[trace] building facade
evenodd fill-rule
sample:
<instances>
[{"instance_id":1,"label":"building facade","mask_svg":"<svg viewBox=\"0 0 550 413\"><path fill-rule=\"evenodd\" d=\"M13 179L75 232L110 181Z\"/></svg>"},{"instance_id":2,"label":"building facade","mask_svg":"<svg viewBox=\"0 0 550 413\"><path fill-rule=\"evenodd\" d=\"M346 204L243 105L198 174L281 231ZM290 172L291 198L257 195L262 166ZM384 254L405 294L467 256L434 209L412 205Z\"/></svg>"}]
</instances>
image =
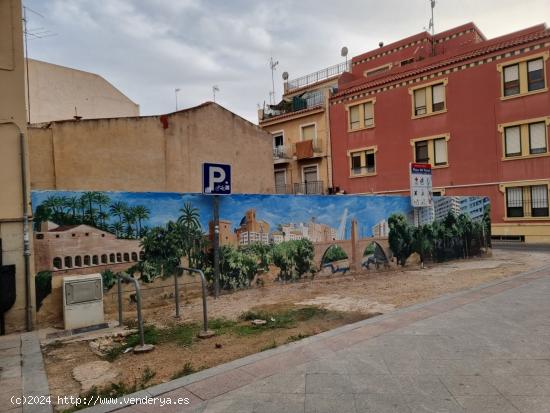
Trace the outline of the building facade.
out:
<instances>
[{"instance_id":1,"label":"building facade","mask_svg":"<svg viewBox=\"0 0 550 413\"><path fill-rule=\"evenodd\" d=\"M34 267L29 233L30 229L25 223L25 216L30 219L30 197L28 161L28 141L25 104L24 67L22 23L22 5L20 0L1 0L0 5L0 138L1 145L0 156L0 187L2 192L0 196L0 268L3 277L14 269L16 294L14 303L4 315L6 333L33 328L35 318ZM0 290L0 295L8 294L7 288Z\"/></svg>"},{"instance_id":2,"label":"building facade","mask_svg":"<svg viewBox=\"0 0 550 413\"><path fill-rule=\"evenodd\" d=\"M30 145L30 168L32 189L38 190L53 189L76 190L152 192L156 191L202 193L202 163L207 162L232 164L232 193L272 193L274 189L273 167L271 154L272 138L268 133L251 123L213 102L207 102L201 105L166 115L154 116L72 120L34 124L29 127Z\"/></svg>"},{"instance_id":3,"label":"building facade","mask_svg":"<svg viewBox=\"0 0 550 413\"><path fill-rule=\"evenodd\" d=\"M347 63L333 66L303 77L284 82L284 92L281 102L276 105L269 105L259 110L259 126L271 133L273 138L273 159L275 183L275 192L285 194L324 194L332 192L332 180L330 136L328 109L328 102L330 95L335 89L337 85L338 75L348 68Z\"/></svg>"},{"instance_id":4,"label":"building facade","mask_svg":"<svg viewBox=\"0 0 550 413\"><path fill-rule=\"evenodd\" d=\"M270 244L270 226L267 222L256 218L256 209L250 209L245 212L245 216L241 220L238 227L235 232L238 245L247 245L257 243L266 244Z\"/></svg>"},{"instance_id":5,"label":"building facade","mask_svg":"<svg viewBox=\"0 0 550 413\"><path fill-rule=\"evenodd\" d=\"M414 161L432 163L434 195L481 195L490 197L493 236L536 242L550 242L549 190L550 184L550 152L548 148L548 127L550 123L550 95L548 87L550 32L543 24L500 37L488 40L472 22L432 36L424 32L355 57L352 61L351 71L340 75L337 92L330 97L330 128L333 169L333 186L351 193L407 194L409 190L409 163Z\"/></svg>"},{"instance_id":6,"label":"building facade","mask_svg":"<svg viewBox=\"0 0 550 413\"><path fill-rule=\"evenodd\" d=\"M96 74L32 59L28 59L29 87L28 94L30 102L28 106L29 123L37 123L70 119L76 117L84 119L139 116L139 105L131 100L104 78Z\"/></svg>"}]
</instances>

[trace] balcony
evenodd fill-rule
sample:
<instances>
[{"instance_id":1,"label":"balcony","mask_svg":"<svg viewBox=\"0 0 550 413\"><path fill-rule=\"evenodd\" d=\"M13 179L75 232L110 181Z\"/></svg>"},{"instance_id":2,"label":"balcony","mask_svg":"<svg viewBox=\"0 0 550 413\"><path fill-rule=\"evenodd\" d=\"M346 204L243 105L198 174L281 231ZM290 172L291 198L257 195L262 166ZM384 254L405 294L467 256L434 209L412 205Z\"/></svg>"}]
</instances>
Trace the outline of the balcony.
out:
<instances>
[{"instance_id":1,"label":"balcony","mask_svg":"<svg viewBox=\"0 0 550 413\"><path fill-rule=\"evenodd\" d=\"M284 145L281 145L273 147L273 157L274 163L283 163L287 162L293 158L293 154L294 152L292 146Z\"/></svg>"},{"instance_id":2,"label":"balcony","mask_svg":"<svg viewBox=\"0 0 550 413\"><path fill-rule=\"evenodd\" d=\"M309 92L305 93L301 96L295 96L290 100L282 100L278 105L268 105L264 109L260 109L258 113L260 122L265 122L282 115L290 114L308 109L321 108L325 107L325 94L321 91L316 91L314 92Z\"/></svg>"},{"instance_id":3,"label":"balcony","mask_svg":"<svg viewBox=\"0 0 550 413\"><path fill-rule=\"evenodd\" d=\"M275 185L275 193L278 194L309 195L321 195L325 194L324 185L324 181L310 181L308 182L279 185Z\"/></svg>"},{"instance_id":4,"label":"balcony","mask_svg":"<svg viewBox=\"0 0 550 413\"><path fill-rule=\"evenodd\" d=\"M301 183L294 183L293 190L294 194L313 195L320 195L324 194L324 185L323 181L308 181Z\"/></svg>"},{"instance_id":5,"label":"balcony","mask_svg":"<svg viewBox=\"0 0 550 413\"><path fill-rule=\"evenodd\" d=\"M295 145L295 150L294 152L297 160L310 159L323 156L324 154L324 149L323 140L319 138L314 138L316 139L297 142Z\"/></svg>"},{"instance_id":6,"label":"balcony","mask_svg":"<svg viewBox=\"0 0 550 413\"><path fill-rule=\"evenodd\" d=\"M288 93L294 90L316 83L341 74L342 73L350 70L351 65L351 61L349 61L334 65L310 74L294 79L290 80L285 83L285 93Z\"/></svg>"}]
</instances>

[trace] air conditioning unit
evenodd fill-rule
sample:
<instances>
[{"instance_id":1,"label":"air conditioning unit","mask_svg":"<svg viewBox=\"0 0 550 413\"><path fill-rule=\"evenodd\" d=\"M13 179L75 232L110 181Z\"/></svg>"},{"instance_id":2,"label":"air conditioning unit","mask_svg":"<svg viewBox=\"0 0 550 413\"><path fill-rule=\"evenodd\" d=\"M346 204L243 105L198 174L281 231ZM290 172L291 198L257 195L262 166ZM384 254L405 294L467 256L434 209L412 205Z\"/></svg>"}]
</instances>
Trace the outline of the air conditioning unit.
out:
<instances>
[{"instance_id":1,"label":"air conditioning unit","mask_svg":"<svg viewBox=\"0 0 550 413\"><path fill-rule=\"evenodd\" d=\"M104 323L102 278L100 274L89 274L83 275L67 276L63 278L63 293L64 325L66 330L92 326Z\"/></svg>"}]
</instances>

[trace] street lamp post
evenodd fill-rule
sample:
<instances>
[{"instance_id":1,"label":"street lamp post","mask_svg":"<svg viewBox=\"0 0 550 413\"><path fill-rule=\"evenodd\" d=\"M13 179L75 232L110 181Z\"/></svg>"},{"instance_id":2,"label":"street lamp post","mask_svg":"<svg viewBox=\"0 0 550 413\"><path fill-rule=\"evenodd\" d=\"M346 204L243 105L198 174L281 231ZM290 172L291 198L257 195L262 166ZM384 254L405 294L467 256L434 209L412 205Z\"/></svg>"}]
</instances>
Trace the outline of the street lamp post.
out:
<instances>
[{"instance_id":1,"label":"street lamp post","mask_svg":"<svg viewBox=\"0 0 550 413\"><path fill-rule=\"evenodd\" d=\"M178 111L178 92L180 92L180 88L175 88L175 97L176 111Z\"/></svg>"}]
</instances>

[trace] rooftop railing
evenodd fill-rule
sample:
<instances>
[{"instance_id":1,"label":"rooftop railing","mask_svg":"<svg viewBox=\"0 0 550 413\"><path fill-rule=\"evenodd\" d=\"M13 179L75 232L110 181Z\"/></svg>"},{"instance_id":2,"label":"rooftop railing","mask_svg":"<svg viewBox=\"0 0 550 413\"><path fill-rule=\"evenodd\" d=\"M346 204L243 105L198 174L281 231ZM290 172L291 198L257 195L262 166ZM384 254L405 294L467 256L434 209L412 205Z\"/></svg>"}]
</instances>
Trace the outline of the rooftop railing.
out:
<instances>
[{"instance_id":1,"label":"rooftop railing","mask_svg":"<svg viewBox=\"0 0 550 413\"><path fill-rule=\"evenodd\" d=\"M351 61L347 61L339 64L334 65L310 74L294 79L288 81L285 85L285 92L287 93L291 91L329 78L350 70Z\"/></svg>"}]
</instances>

